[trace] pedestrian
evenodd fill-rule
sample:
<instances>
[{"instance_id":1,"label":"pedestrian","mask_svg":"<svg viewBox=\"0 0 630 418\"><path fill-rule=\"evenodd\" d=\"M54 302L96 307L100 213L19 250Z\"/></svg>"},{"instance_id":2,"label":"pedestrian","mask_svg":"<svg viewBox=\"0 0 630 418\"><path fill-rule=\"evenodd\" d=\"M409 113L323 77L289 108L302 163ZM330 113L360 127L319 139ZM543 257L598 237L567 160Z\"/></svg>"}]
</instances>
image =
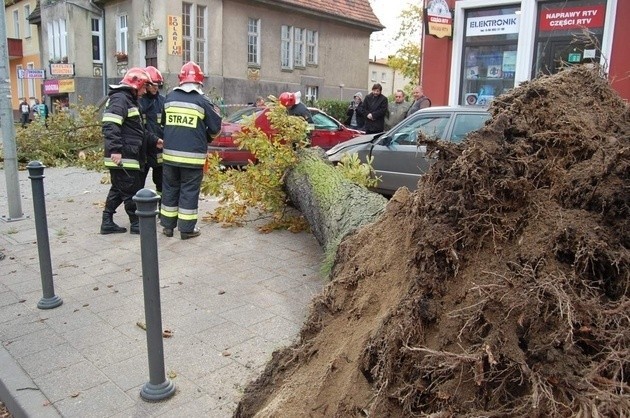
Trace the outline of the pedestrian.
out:
<instances>
[{"instance_id":1,"label":"pedestrian","mask_svg":"<svg viewBox=\"0 0 630 418\"><path fill-rule=\"evenodd\" d=\"M382 93L382 87L378 82L372 86L371 93L366 96L360 109L360 113L365 116L365 130L366 134L384 132L384 124L385 118L388 108L388 100Z\"/></svg>"},{"instance_id":2,"label":"pedestrian","mask_svg":"<svg viewBox=\"0 0 630 418\"><path fill-rule=\"evenodd\" d=\"M354 96L348 107L346 114L347 117L345 121L345 125L353 129L360 130L364 130L365 121L363 116L361 114L361 110L359 109L362 104L363 96L361 92L357 92Z\"/></svg>"},{"instance_id":3,"label":"pedestrian","mask_svg":"<svg viewBox=\"0 0 630 418\"><path fill-rule=\"evenodd\" d=\"M147 147L162 147L162 139L150 134L145 130L138 102L138 98L145 93L146 84L151 83L149 74L142 68L131 68L126 73L118 85L111 85L102 120L102 130L104 138L104 157L105 166L110 170L111 185L105 204L100 231L101 234L123 233L127 230L113 222L113 216L119 206L123 204L130 221L130 234L139 234L139 220L136 214L136 204L133 200L134 195L143 187L143 173L146 157Z\"/></svg>"},{"instance_id":4,"label":"pedestrian","mask_svg":"<svg viewBox=\"0 0 630 418\"><path fill-rule=\"evenodd\" d=\"M164 108L165 98L158 90L162 88L164 80L160 71L152 65L145 68L151 79L151 84L147 84L146 92L139 100L143 116L145 128L159 138L163 138L163 128L162 117ZM162 163L163 161L162 150L156 147L149 147L147 150L147 163L145 167L142 183L144 186L149 170L152 170L152 180L155 185L156 191L158 195L162 196L162 182L163 174Z\"/></svg>"},{"instance_id":5,"label":"pedestrian","mask_svg":"<svg viewBox=\"0 0 630 418\"><path fill-rule=\"evenodd\" d=\"M399 89L395 91L394 98L394 102L388 104L388 113L385 118L385 124L384 128L386 132L396 125L405 118L411 104L405 100L405 94L403 90Z\"/></svg>"},{"instance_id":6,"label":"pedestrian","mask_svg":"<svg viewBox=\"0 0 630 418\"><path fill-rule=\"evenodd\" d=\"M20 118L22 128L25 128L28 123L30 122L30 114L31 110L26 98L22 98L22 102L19 104L19 108L21 115L21 120Z\"/></svg>"},{"instance_id":7,"label":"pedestrian","mask_svg":"<svg viewBox=\"0 0 630 418\"><path fill-rule=\"evenodd\" d=\"M255 101L255 107L260 107L258 108L265 107L265 102L263 97L262 96L258 96Z\"/></svg>"},{"instance_id":8,"label":"pedestrian","mask_svg":"<svg viewBox=\"0 0 630 418\"><path fill-rule=\"evenodd\" d=\"M412 91L412 95L414 99L412 104L407 112L406 117L410 116L417 111L431 106L432 104L430 99L426 96L424 94L422 85L416 85Z\"/></svg>"},{"instance_id":9,"label":"pedestrian","mask_svg":"<svg viewBox=\"0 0 630 418\"><path fill-rule=\"evenodd\" d=\"M166 97L164 111L163 188L162 200L160 212L164 235L172 238L175 227L179 228L181 240L193 238L200 235L200 230L196 226L198 218L198 203L208 145L221 131L221 118L208 98L204 96L202 89L204 77L202 70L196 63L190 61L182 66L179 75L179 86L173 89Z\"/></svg>"}]
</instances>

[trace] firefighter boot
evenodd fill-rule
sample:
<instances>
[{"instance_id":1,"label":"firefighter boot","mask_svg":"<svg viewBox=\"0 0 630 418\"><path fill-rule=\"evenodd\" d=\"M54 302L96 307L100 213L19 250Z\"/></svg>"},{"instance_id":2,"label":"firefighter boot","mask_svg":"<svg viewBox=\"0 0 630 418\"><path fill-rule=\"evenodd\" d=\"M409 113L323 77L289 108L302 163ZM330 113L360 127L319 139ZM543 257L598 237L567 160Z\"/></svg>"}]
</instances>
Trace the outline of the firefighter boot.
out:
<instances>
[{"instance_id":1,"label":"firefighter boot","mask_svg":"<svg viewBox=\"0 0 630 418\"><path fill-rule=\"evenodd\" d=\"M130 223L130 234L140 234L139 220L138 216L134 214L135 215L129 215Z\"/></svg>"},{"instance_id":2,"label":"firefighter boot","mask_svg":"<svg viewBox=\"0 0 630 418\"><path fill-rule=\"evenodd\" d=\"M124 233L128 230L123 227L118 226L113 220L113 213L107 212L103 212L102 217L102 223L100 229L100 234Z\"/></svg>"}]
</instances>

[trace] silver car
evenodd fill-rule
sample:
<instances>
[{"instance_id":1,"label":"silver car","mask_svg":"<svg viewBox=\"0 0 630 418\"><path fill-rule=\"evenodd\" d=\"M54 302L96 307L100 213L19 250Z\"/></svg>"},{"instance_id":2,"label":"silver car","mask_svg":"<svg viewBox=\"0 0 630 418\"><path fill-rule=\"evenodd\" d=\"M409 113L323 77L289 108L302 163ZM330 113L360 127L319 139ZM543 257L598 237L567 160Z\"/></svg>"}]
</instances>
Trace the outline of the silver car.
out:
<instances>
[{"instance_id":1,"label":"silver car","mask_svg":"<svg viewBox=\"0 0 630 418\"><path fill-rule=\"evenodd\" d=\"M426 137L455 142L461 142L468 133L478 129L491 117L486 109L478 107L430 107L419 111L402 121L390 130L384 133L363 135L337 145L326 152L329 159L334 163L338 163L345 154L356 153L361 161L365 162L371 157L376 177L381 179L374 191L387 195L392 195L398 188L405 186L411 190L416 190L419 177L429 169L430 161L426 156L426 147L417 145L418 132L422 132Z\"/></svg>"}]
</instances>

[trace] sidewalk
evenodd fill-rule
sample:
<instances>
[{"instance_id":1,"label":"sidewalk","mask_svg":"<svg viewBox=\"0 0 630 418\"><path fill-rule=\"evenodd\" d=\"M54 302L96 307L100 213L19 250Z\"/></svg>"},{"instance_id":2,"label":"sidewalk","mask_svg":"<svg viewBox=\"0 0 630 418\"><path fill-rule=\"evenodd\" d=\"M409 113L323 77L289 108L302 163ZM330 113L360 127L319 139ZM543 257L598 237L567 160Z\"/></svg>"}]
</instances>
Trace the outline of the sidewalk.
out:
<instances>
[{"instance_id":1,"label":"sidewalk","mask_svg":"<svg viewBox=\"0 0 630 418\"><path fill-rule=\"evenodd\" d=\"M26 219L7 222L9 215L4 171L0 170L0 250L5 256L0 265L0 397L17 417L128 417L151 416L231 417L247 382L258 375L274 350L291 342L296 337L307 312L309 302L322 288L325 282L318 272L322 251L309 233L294 234L286 231L260 235L253 223L240 228L222 228L218 225L200 222L202 237L181 241L177 232L172 239L158 233L159 270L163 328L172 331L173 337L163 339L165 371L176 387L175 396L153 404L140 399L140 388L150 380L146 334L136 323L145 322L139 236L127 234L99 235L102 207L109 185L99 183L104 175L75 168L46 168L44 184L55 294L63 300L61 307L45 310L38 309L37 304L43 296L32 204L31 182L27 172L20 172L21 205ZM217 203L212 199L200 202L200 215L211 211ZM129 227L122 206L114 218L117 223Z\"/></svg>"}]
</instances>

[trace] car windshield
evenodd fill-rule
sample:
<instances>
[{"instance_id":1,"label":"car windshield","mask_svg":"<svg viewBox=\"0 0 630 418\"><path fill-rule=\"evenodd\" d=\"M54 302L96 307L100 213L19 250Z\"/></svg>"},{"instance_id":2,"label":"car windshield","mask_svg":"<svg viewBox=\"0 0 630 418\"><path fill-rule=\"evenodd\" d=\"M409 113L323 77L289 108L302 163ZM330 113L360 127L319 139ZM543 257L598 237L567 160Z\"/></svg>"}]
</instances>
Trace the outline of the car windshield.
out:
<instances>
[{"instance_id":1,"label":"car windshield","mask_svg":"<svg viewBox=\"0 0 630 418\"><path fill-rule=\"evenodd\" d=\"M408 123L398 126L398 128L388 133L388 137L392 138L392 142L402 145L415 145L417 142L417 134L420 130L426 137L441 139L443 136L450 117L449 115L425 115L427 116L418 117L411 119Z\"/></svg>"},{"instance_id":2,"label":"car windshield","mask_svg":"<svg viewBox=\"0 0 630 418\"><path fill-rule=\"evenodd\" d=\"M316 112L312 112L312 116L315 128L319 130L338 130L339 126L332 118L322 113Z\"/></svg>"},{"instance_id":3,"label":"car windshield","mask_svg":"<svg viewBox=\"0 0 630 418\"><path fill-rule=\"evenodd\" d=\"M232 123L242 123L243 119L244 118L258 112L262 111L263 109L255 107L246 107L235 112L226 118L226 121Z\"/></svg>"}]
</instances>

